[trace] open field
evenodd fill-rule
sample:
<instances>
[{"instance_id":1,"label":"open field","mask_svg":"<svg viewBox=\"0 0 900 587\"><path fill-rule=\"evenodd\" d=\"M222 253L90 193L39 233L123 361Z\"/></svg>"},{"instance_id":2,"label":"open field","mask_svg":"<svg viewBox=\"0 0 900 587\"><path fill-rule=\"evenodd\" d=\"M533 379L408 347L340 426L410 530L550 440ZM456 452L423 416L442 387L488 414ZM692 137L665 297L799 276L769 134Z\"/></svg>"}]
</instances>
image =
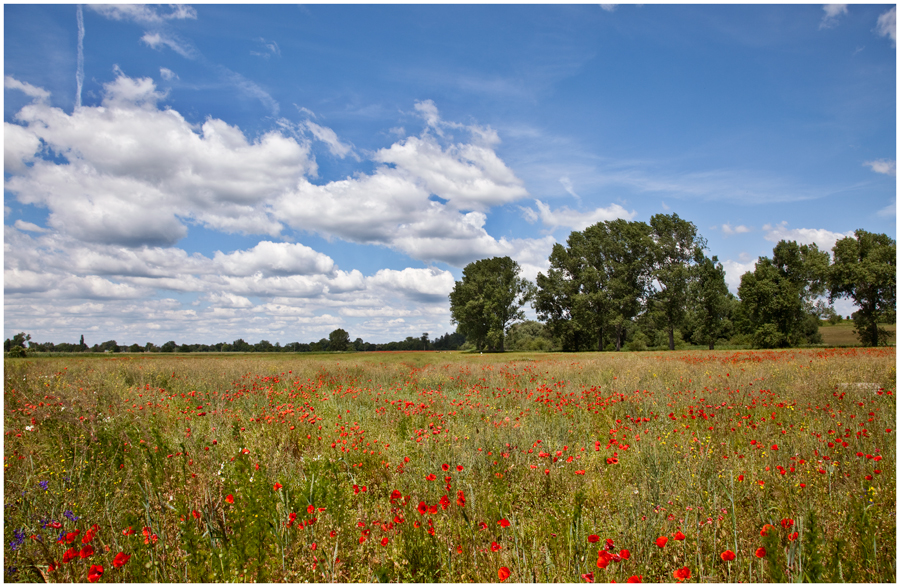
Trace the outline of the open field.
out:
<instances>
[{"instance_id":1,"label":"open field","mask_svg":"<svg viewBox=\"0 0 900 587\"><path fill-rule=\"evenodd\" d=\"M163 356L19 359L5 361L4 542L5 581L183 582L187 581L626 582L896 581L895 350L851 348L778 351L475 355L452 353L373 353L349 355Z\"/></svg>"},{"instance_id":2,"label":"open field","mask_svg":"<svg viewBox=\"0 0 900 587\"><path fill-rule=\"evenodd\" d=\"M860 340L854 331L855 327L852 321L847 320L837 324L820 326L819 331L821 334L825 345L834 346L855 346L860 345ZM880 326L886 330L889 335L888 344L896 345L896 324L885 324Z\"/></svg>"}]
</instances>

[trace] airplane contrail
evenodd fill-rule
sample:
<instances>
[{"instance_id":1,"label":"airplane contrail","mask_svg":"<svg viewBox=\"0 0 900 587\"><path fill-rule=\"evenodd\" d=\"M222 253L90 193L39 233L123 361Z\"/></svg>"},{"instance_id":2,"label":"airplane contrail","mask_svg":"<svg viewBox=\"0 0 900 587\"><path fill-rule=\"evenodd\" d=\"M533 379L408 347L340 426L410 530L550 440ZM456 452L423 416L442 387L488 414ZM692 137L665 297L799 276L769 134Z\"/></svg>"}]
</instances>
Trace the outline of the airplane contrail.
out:
<instances>
[{"instance_id":1,"label":"airplane contrail","mask_svg":"<svg viewBox=\"0 0 900 587\"><path fill-rule=\"evenodd\" d=\"M77 19L78 31L77 58L76 85L77 85L76 94L75 109L80 109L81 105L81 98L84 76L84 58L83 51L84 27L82 6L78 4L76 15Z\"/></svg>"}]
</instances>

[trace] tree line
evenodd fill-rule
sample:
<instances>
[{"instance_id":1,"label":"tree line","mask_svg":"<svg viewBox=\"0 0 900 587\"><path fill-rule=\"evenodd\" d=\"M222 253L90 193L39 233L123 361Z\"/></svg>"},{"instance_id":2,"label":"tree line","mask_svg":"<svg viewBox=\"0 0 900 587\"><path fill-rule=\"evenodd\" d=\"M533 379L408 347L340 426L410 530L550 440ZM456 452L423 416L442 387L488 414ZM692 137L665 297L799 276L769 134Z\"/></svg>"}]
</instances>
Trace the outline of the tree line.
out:
<instances>
[{"instance_id":1,"label":"tree line","mask_svg":"<svg viewBox=\"0 0 900 587\"><path fill-rule=\"evenodd\" d=\"M449 297L453 322L478 350L504 351L511 335L518 346L551 347L568 351L642 349L652 346L704 345L711 349L720 341L768 349L820 343L819 323L824 320L838 321L832 302L847 297L859 308L852 316L856 332L864 345L877 346L887 335L878 324L896 322L896 242L886 235L860 230L836 243L830 254L816 246L782 240L775 245L771 256L759 257L754 269L742 275L737 297L727 290L724 268L716 256L708 257L706 242L694 224L673 214L657 214L648 222L619 220L601 222L570 234L565 244L555 244L549 257L549 271L539 273L534 284L522 277L518 264L507 256L481 260L467 265ZM524 322L523 306L530 302L540 322Z\"/></svg>"},{"instance_id":2,"label":"tree line","mask_svg":"<svg viewBox=\"0 0 900 587\"><path fill-rule=\"evenodd\" d=\"M418 338L410 336L403 340L384 343L368 343L359 338L352 341L346 330L340 328L331 332L328 338L323 338L318 341L309 343L293 342L283 345L265 340L252 344L240 338L231 343L223 342L212 344L194 344L188 343L178 344L174 341L169 341L161 345L156 345L150 342L143 344L119 345L114 339L89 346L85 343L82 335L79 343L40 343L31 341L31 336L23 332L5 340L4 351L11 356L24 356L28 353L36 352L47 353L117 353L122 352L183 353L236 352L248 353L261 352L271 353L284 352L292 353L311 352L346 352L430 350L456 350L465 343L465 337L458 333L448 333L431 340L427 332Z\"/></svg>"}]
</instances>

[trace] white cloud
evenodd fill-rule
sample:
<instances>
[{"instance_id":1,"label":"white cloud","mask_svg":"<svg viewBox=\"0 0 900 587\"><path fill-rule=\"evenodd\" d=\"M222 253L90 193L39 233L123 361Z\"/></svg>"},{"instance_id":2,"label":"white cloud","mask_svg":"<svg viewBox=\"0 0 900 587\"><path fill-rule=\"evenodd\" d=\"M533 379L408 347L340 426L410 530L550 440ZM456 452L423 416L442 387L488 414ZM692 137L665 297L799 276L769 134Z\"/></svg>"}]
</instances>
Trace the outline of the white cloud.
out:
<instances>
[{"instance_id":1,"label":"white cloud","mask_svg":"<svg viewBox=\"0 0 900 587\"><path fill-rule=\"evenodd\" d=\"M280 243L262 241L251 249L227 254L216 252L214 262L225 274L237 276L250 276L258 273L266 276L281 275L300 275L331 274L335 268L333 259L302 244Z\"/></svg>"},{"instance_id":2,"label":"white cloud","mask_svg":"<svg viewBox=\"0 0 900 587\"><path fill-rule=\"evenodd\" d=\"M273 55L277 56L281 56L281 51L276 41L268 41L261 37L258 42L263 46L263 51L251 51L250 54L255 56L259 56L267 59Z\"/></svg>"},{"instance_id":3,"label":"white cloud","mask_svg":"<svg viewBox=\"0 0 900 587\"><path fill-rule=\"evenodd\" d=\"M600 7L605 11L610 12L614 12L619 4L611 4L607 3L605 4L600 4Z\"/></svg>"},{"instance_id":4,"label":"white cloud","mask_svg":"<svg viewBox=\"0 0 900 587\"><path fill-rule=\"evenodd\" d=\"M193 59L197 57L196 50L189 44L181 40L175 38L169 34L157 31L152 32L148 31L141 37L141 41L154 49L159 49L166 46L183 57Z\"/></svg>"},{"instance_id":5,"label":"white cloud","mask_svg":"<svg viewBox=\"0 0 900 587\"><path fill-rule=\"evenodd\" d=\"M121 5L87 5L93 10L109 19L124 21L131 21L141 24L159 24L169 20L196 19L197 15L195 8L185 5L171 5L172 12L161 13L157 8L145 5L135 4L123 4Z\"/></svg>"},{"instance_id":6,"label":"white cloud","mask_svg":"<svg viewBox=\"0 0 900 587\"><path fill-rule=\"evenodd\" d=\"M160 67L160 74L162 78L166 80L179 79L178 75L170 69L164 67Z\"/></svg>"},{"instance_id":7,"label":"white cloud","mask_svg":"<svg viewBox=\"0 0 900 587\"><path fill-rule=\"evenodd\" d=\"M560 227L564 227L579 231L599 222L621 219L631 220L637 215L635 211L629 212L619 205L614 203L604 208L600 207L588 212L583 212L572 210L565 206L552 211L548 205L539 200L535 200L535 204L538 210L536 212L530 208L521 208L526 219L530 222L540 219L543 225L553 230Z\"/></svg>"},{"instance_id":8,"label":"white cloud","mask_svg":"<svg viewBox=\"0 0 900 587\"><path fill-rule=\"evenodd\" d=\"M721 262L725 273L725 280L730 292L737 294L738 287L740 286L741 277L748 272L752 272L755 268L756 260L742 261L725 260Z\"/></svg>"},{"instance_id":9,"label":"white cloud","mask_svg":"<svg viewBox=\"0 0 900 587\"><path fill-rule=\"evenodd\" d=\"M50 96L50 92L44 89L25 82L20 81L10 76L5 76L4 81L4 87L7 89L19 90L39 102L44 102L48 100Z\"/></svg>"},{"instance_id":10,"label":"white cloud","mask_svg":"<svg viewBox=\"0 0 900 587\"><path fill-rule=\"evenodd\" d=\"M881 217L888 217L888 218L896 216L896 203L892 203L878 211L877 215Z\"/></svg>"},{"instance_id":11,"label":"white cloud","mask_svg":"<svg viewBox=\"0 0 900 587\"><path fill-rule=\"evenodd\" d=\"M303 124L315 138L324 143L328 146L330 152L334 155L343 158L354 151L351 146L340 141L335 132L330 128L324 127L310 121L303 122Z\"/></svg>"},{"instance_id":12,"label":"white cloud","mask_svg":"<svg viewBox=\"0 0 900 587\"><path fill-rule=\"evenodd\" d=\"M741 234L751 232L751 229L743 225L739 225L733 228L729 223L724 223L721 228L723 235L730 236L730 235Z\"/></svg>"},{"instance_id":13,"label":"white cloud","mask_svg":"<svg viewBox=\"0 0 900 587\"><path fill-rule=\"evenodd\" d=\"M825 13L820 24L820 29L832 28L832 27L836 26L838 20L842 15L846 15L848 12L847 4L828 4L823 6L823 9Z\"/></svg>"},{"instance_id":14,"label":"white cloud","mask_svg":"<svg viewBox=\"0 0 900 587\"><path fill-rule=\"evenodd\" d=\"M876 27L876 31L879 36L885 36L890 38L894 47L896 44L896 5L886 12L879 16Z\"/></svg>"},{"instance_id":15,"label":"white cloud","mask_svg":"<svg viewBox=\"0 0 900 587\"><path fill-rule=\"evenodd\" d=\"M853 231L842 233L830 231L826 229L813 229L809 228L787 229L787 222L783 222L777 225L771 225L767 224L763 226L763 230L766 231L764 238L771 242L776 243L782 240L791 241L795 241L799 244L816 244L820 250L830 252L838 240L848 236L853 236Z\"/></svg>"},{"instance_id":16,"label":"white cloud","mask_svg":"<svg viewBox=\"0 0 900 587\"><path fill-rule=\"evenodd\" d=\"M294 186L304 174L316 171L308 145L273 131L250 142L239 129L212 118L201 125L199 132L174 110L160 110L157 103L164 98L149 78L133 79L121 75L106 85L102 107L84 107L71 114L39 103L24 107L15 117L22 125L10 130L4 158L19 174L9 179L6 186L21 202L45 206L51 211L50 225L93 242L117 242L128 246L172 244L186 235L185 218L223 231L278 235L282 228L265 203ZM68 159L68 165L41 161L23 170L28 154L38 143L40 138L56 153Z\"/></svg>"},{"instance_id":17,"label":"white cloud","mask_svg":"<svg viewBox=\"0 0 900 587\"><path fill-rule=\"evenodd\" d=\"M867 161L862 164L869 167L875 172L894 176L896 175L896 164L895 160L878 159L880 160Z\"/></svg>"},{"instance_id":18,"label":"white cloud","mask_svg":"<svg viewBox=\"0 0 900 587\"><path fill-rule=\"evenodd\" d=\"M25 221L18 219L14 224L15 228L19 230L24 231L40 233L45 233L50 231L33 223Z\"/></svg>"},{"instance_id":19,"label":"white cloud","mask_svg":"<svg viewBox=\"0 0 900 587\"><path fill-rule=\"evenodd\" d=\"M386 295L391 295L391 292L400 292L416 300L429 301L446 301L455 284L451 273L434 268L422 269L406 268L401 271L382 269L366 280L368 285L383 289Z\"/></svg>"},{"instance_id":20,"label":"white cloud","mask_svg":"<svg viewBox=\"0 0 900 587\"><path fill-rule=\"evenodd\" d=\"M32 161L41 148L41 142L38 136L29 130L20 126L4 122L4 164L6 172L24 172L27 168L26 164Z\"/></svg>"}]
</instances>

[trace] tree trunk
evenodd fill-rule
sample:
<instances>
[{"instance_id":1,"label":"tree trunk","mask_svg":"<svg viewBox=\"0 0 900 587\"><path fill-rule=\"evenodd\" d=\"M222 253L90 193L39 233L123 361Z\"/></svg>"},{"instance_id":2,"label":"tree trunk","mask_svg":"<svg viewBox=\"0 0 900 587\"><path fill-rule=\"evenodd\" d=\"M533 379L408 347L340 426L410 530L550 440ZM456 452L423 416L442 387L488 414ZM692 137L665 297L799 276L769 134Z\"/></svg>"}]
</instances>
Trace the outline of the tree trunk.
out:
<instances>
[{"instance_id":1,"label":"tree trunk","mask_svg":"<svg viewBox=\"0 0 900 587\"><path fill-rule=\"evenodd\" d=\"M598 341L598 352L602 352L604 350L603 343L603 327L601 326L599 330Z\"/></svg>"},{"instance_id":2,"label":"tree trunk","mask_svg":"<svg viewBox=\"0 0 900 587\"><path fill-rule=\"evenodd\" d=\"M671 326L669 326L668 331L668 346L670 351L674 350L675 349L674 338L674 328Z\"/></svg>"},{"instance_id":3,"label":"tree trunk","mask_svg":"<svg viewBox=\"0 0 900 587\"><path fill-rule=\"evenodd\" d=\"M877 321L873 317L871 328L871 339L874 347L878 347L878 330Z\"/></svg>"}]
</instances>

